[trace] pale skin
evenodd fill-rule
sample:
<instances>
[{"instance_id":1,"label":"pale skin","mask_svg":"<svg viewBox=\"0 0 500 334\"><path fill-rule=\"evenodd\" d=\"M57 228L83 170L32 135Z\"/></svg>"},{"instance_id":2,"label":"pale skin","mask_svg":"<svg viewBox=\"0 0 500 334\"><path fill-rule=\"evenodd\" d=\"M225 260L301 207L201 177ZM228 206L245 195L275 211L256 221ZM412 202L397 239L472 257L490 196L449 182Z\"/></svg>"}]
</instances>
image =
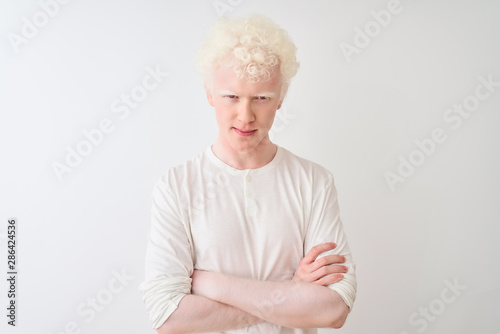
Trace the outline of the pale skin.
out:
<instances>
[{"instance_id":1,"label":"pale skin","mask_svg":"<svg viewBox=\"0 0 500 334\"><path fill-rule=\"evenodd\" d=\"M238 278L223 274L204 271L195 271L192 290L194 294L201 295L216 301L236 307L252 315L269 322L288 327L299 328L326 327L340 328L348 313L343 314L344 308L349 309L337 293L321 285L320 281L330 284L342 280L342 275L323 276L323 272L331 273L346 272L348 268L338 265L343 260L341 256L335 255L326 260L316 259L319 254L324 249L333 249L332 243L315 246L308 254L291 281L280 282L260 281ZM318 280L310 281L304 279L313 279L318 276Z\"/></svg>"},{"instance_id":2,"label":"pale skin","mask_svg":"<svg viewBox=\"0 0 500 334\"><path fill-rule=\"evenodd\" d=\"M215 332L240 328L266 321L288 327L299 328L311 328L322 327L341 328L350 310L338 293L325 286L342 280L347 268L341 264L346 261L342 255L330 255L318 258L320 254L336 247L332 242L314 246L300 262L292 279L284 282L259 281L234 277L220 273L194 270L192 277L192 294L183 297L178 307L158 330L158 334ZM212 149L215 155L227 164L238 169L254 169L264 166L273 159L277 148L269 139L268 133L271 128L276 112L283 104L282 87L283 83L279 75L273 75L270 81L253 83L237 78L231 68L221 67L214 71L211 84L205 84L208 102L215 110L219 133Z\"/></svg>"},{"instance_id":3,"label":"pale skin","mask_svg":"<svg viewBox=\"0 0 500 334\"><path fill-rule=\"evenodd\" d=\"M192 277L192 294L184 297L177 308L163 325L157 330L159 334L176 333L193 333L214 332L240 328L266 321L289 327L301 328L322 327L341 328L349 312L349 308L335 291L329 289L325 286L339 281L344 277L341 273L347 272L347 268L341 264L346 260L341 255L330 255L317 259L318 255L337 246L332 243L325 243L313 247L301 261L291 281L279 282L258 281L233 277L219 273L195 270Z\"/></svg>"}]
</instances>

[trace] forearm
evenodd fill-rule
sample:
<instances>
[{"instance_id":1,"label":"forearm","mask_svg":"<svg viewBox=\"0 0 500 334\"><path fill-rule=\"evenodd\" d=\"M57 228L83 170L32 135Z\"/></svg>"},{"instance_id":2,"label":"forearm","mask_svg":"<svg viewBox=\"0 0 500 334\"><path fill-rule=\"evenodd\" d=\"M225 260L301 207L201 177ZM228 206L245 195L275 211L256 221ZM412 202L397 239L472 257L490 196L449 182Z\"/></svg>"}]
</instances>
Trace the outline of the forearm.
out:
<instances>
[{"instance_id":1,"label":"forearm","mask_svg":"<svg viewBox=\"0 0 500 334\"><path fill-rule=\"evenodd\" d=\"M185 333L196 333L220 331L241 328L263 322L259 318L232 306L221 303L201 296L193 295L186 295L180 302L178 307L158 330L158 334Z\"/></svg>"},{"instance_id":2,"label":"forearm","mask_svg":"<svg viewBox=\"0 0 500 334\"><path fill-rule=\"evenodd\" d=\"M266 321L288 327L297 328L330 327L338 328L342 326L350 310L340 296L329 288L309 283L259 281L239 278L220 274L214 274L219 276L216 280L219 284L206 291L208 298L230 305L249 313Z\"/></svg>"}]
</instances>

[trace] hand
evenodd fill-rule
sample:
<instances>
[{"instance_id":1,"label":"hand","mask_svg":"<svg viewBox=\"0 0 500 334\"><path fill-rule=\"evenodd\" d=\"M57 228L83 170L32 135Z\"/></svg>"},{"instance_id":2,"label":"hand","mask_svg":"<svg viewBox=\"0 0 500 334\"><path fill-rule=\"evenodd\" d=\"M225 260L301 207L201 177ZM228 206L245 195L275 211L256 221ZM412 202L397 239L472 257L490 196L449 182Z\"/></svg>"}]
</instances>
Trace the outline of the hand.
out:
<instances>
[{"instance_id":1,"label":"hand","mask_svg":"<svg viewBox=\"0 0 500 334\"><path fill-rule=\"evenodd\" d=\"M329 255L316 259L322 253L334 249L337 245L333 243L323 243L313 247L299 263L298 267L292 279L292 282L300 282L313 283L324 286L341 281L343 277L342 273L346 273L348 269L346 266L335 264L344 263L345 261L345 257L341 255Z\"/></svg>"}]
</instances>

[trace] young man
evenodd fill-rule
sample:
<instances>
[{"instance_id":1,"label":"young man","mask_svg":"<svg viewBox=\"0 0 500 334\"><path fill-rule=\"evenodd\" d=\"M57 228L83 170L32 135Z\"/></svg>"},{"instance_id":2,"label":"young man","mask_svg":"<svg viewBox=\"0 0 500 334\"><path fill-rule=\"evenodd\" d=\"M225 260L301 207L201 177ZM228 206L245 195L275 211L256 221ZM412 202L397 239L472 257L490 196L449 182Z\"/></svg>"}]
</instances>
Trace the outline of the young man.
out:
<instances>
[{"instance_id":1,"label":"young man","mask_svg":"<svg viewBox=\"0 0 500 334\"><path fill-rule=\"evenodd\" d=\"M271 142L268 135L277 111L281 106L291 79L297 71L296 48L285 32L265 17L255 15L246 19L232 20L221 18L212 30L198 57L199 68L204 77L208 103L214 107L219 130L215 143L186 163L168 170L157 183L153 192L152 218L146 262L146 278L140 287L153 327L160 333L315 333L318 327L341 328L356 297L355 269L339 215L336 191L331 173L321 166L296 156Z\"/></svg>"}]
</instances>

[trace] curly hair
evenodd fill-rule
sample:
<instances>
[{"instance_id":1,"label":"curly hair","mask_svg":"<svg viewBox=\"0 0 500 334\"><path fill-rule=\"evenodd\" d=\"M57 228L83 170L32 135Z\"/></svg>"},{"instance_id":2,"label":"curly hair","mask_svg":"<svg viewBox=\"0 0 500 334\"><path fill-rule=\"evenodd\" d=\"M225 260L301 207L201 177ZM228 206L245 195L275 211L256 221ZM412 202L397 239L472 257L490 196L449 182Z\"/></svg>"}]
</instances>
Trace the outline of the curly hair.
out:
<instances>
[{"instance_id":1,"label":"curly hair","mask_svg":"<svg viewBox=\"0 0 500 334\"><path fill-rule=\"evenodd\" d=\"M296 47L285 30L276 25L271 19L259 14L254 14L247 18L231 19L222 16L208 33L207 39L200 49L197 55L197 69L208 83L213 71L222 64L231 66L239 79L244 79L250 82L269 81L275 70L279 69L285 88L289 85L290 81L297 72L299 64L296 58Z\"/></svg>"}]
</instances>

